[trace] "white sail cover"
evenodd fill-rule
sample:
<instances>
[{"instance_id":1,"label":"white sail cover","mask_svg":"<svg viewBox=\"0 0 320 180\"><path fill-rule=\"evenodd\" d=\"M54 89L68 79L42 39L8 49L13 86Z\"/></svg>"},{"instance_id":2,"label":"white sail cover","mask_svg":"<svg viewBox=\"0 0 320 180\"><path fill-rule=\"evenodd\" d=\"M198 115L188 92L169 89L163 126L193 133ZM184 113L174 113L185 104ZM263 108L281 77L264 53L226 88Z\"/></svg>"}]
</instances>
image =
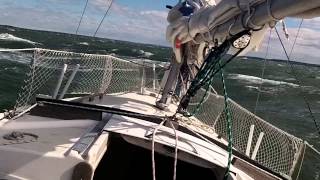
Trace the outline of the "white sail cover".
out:
<instances>
[{"instance_id":1,"label":"white sail cover","mask_svg":"<svg viewBox=\"0 0 320 180\"><path fill-rule=\"evenodd\" d=\"M193 14L189 17L180 17L173 21L172 19L168 19L171 23L167 29L167 40L172 43L176 38L180 39L183 43L187 42L193 39L197 34L202 33L208 32L218 25L222 24L231 18L237 15L243 11L245 11L253 5L263 2L263 0L224 0L220 2L215 6L208 6L200 9ZM180 2L175 8L180 8L181 6ZM176 12L176 9L170 11L172 12ZM170 18L170 12L168 16Z\"/></svg>"},{"instance_id":2,"label":"white sail cover","mask_svg":"<svg viewBox=\"0 0 320 180\"><path fill-rule=\"evenodd\" d=\"M207 5L195 10L195 12L189 16L182 16L178 10L182 6L180 2L169 12L168 19L169 23L166 34L168 42L172 43L174 50L177 38L182 44L192 40L197 43L206 42L211 42L214 40L218 40L218 42L223 42L230 34L234 34L240 32L245 29L256 29L261 28L261 32L257 31L253 32L253 41L248 49L250 50L257 47L263 38L266 29L265 25L273 21L277 21L288 16L294 17L311 18L316 17L320 15L320 0L260 0L223 0L214 5Z\"/></svg>"}]
</instances>

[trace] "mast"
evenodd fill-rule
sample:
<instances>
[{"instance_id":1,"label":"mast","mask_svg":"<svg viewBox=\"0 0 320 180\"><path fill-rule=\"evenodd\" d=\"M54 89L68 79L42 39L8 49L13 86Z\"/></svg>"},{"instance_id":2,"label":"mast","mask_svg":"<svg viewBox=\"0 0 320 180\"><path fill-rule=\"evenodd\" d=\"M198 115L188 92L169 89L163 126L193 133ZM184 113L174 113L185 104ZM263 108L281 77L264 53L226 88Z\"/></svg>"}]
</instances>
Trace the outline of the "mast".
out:
<instances>
[{"instance_id":1,"label":"mast","mask_svg":"<svg viewBox=\"0 0 320 180\"><path fill-rule=\"evenodd\" d=\"M176 83L180 72L179 68L188 59L190 51L183 51L188 44L198 44L205 43L209 46L217 47L228 39L235 35L244 31L251 31L251 42L242 53L243 54L257 47L262 41L267 28L272 27L280 20L286 17L309 17L311 18L320 16L320 0L230 0L223 0L212 6L207 6L201 5L200 1L192 1L192 4L188 1L180 2L169 11L168 18L169 24L167 30L167 39L172 44L172 48L175 56L171 63L171 68L169 77L162 93L162 97L156 106L162 109L164 108L174 91L174 87Z\"/></svg>"}]
</instances>

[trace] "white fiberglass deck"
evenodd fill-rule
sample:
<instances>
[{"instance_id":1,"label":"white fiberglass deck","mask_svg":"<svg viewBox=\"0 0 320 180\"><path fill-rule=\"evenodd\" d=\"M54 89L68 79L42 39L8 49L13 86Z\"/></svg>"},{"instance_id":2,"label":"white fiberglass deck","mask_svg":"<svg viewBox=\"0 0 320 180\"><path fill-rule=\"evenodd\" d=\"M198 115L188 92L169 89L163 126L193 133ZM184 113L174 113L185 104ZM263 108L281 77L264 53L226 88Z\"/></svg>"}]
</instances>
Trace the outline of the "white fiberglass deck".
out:
<instances>
[{"instance_id":1,"label":"white fiberglass deck","mask_svg":"<svg viewBox=\"0 0 320 180\"><path fill-rule=\"evenodd\" d=\"M100 122L96 114L85 113L83 116L79 112L73 112L67 108L53 109L48 109L43 104L39 104L29 112L14 120L3 120L0 126L0 178L16 177L22 179L48 180L53 179L71 179L74 170L74 166L81 162L86 162L93 171L106 151L109 134L110 132L120 134L129 142L142 147L149 149L151 140L149 136L158 124L134 118L117 115L113 115L104 127L104 131L98 137L94 143L89 149L85 157L81 155L71 148L94 127ZM205 141L197 137L178 131L179 140L178 147L182 153L179 153L179 159L208 168L213 167L222 169L226 168L228 153L217 145ZM168 112L162 111L154 107L156 99L153 95L142 95L135 93L126 93L115 95L106 95L102 98L97 97L88 99L82 99L82 103L102 106L113 107L138 113L161 116L168 116L173 115L176 109L176 105L171 105ZM175 143L174 130L167 127L162 127L155 137L156 142L167 146L174 147ZM34 134L39 138L34 141L30 141L31 136L19 141L11 140L7 140L2 137L15 131ZM242 171L232 166L231 171L245 179L252 179ZM202 132L220 142L226 144L222 139L218 139L216 134L211 134L207 132ZM174 156L158 146L155 150L168 156ZM190 127L199 132L201 131L195 127Z\"/></svg>"}]
</instances>

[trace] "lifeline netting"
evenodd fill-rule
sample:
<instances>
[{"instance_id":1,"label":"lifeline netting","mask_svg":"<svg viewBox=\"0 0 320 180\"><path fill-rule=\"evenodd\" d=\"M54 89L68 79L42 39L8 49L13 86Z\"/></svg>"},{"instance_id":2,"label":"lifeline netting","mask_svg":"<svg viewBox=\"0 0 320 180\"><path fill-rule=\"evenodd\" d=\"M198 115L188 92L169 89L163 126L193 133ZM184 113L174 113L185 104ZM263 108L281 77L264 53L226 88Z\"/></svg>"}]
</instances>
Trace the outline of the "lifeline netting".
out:
<instances>
[{"instance_id":1,"label":"lifeline netting","mask_svg":"<svg viewBox=\"0 0 320 180\"><path fill-rule=\"evenodd\" d=\"M141 91L141 88L146 88L154 90L159 89L159 80L158 75L164 68L157 65L158 62L147 61L147 62L135 60L135 62L121 59L108 55L103 55L76 53L62 51L58 51L42 49L34 49L34 52L32 60L29 66L29 71L26 76L24 84L16 102L15 109L18 112L25 110L35 103L35 97L39 95L61 99L62 98L85 95L119 93L137 91ZM59 86L59 78L62 77L61 85ZM69 80L71 82L69 86L67 85ZM72 74L74 74L74 78L72 78ZM65 93L62 92L66 89Z\"/></svg>"},{"instance_id":2,"label":"lifeline netting","mask_svg":"<svg viewBox=\"0 0 320 180\"><path fill-rule=\"evenodd\" d=\"M302 146L304 145L302 140L281 130L260 118L247 110L235 102L229 99L228 103L232 118L233 147L244 154L246 154L248 139L251 125L254 125L254 129L250 149L249 157L252 158L253 151L260 134L263 133L262 141L255 158L256 161L274 171L287 176L292 176L297 161L300 155ZM209 93L199 111L196 116L200 121L194 121L194 123L206 130L216 133L226 139L227 139L227 121L224 109L224 97L213 93ZM205 92L203 89L198 92L189 105L188 110L190 113L195 108ZM192 117L190 120L192 125Z\"/></svg>"},{"instance_id":3,"label":"lifeline netting","mask_svg":"<svg viewBox=\"0 0 320 180\"><path fill-rule=\"evenodd\" d=\"M39 49L35 49L34 53L24 85L18 97L15 108L18 113L25 110L35 103L35 96L41 94L49 97L53 97L58 82L64 67L67 67L59 89L56 98L62 98L92 94L97 94L101 93L106 94L132 92L141 92L141 88L147 88L153 90L159 90L159 82L164 72L165 68L152 61L124 60L108 55L97 55L76 53ZM261 143L256 156L255 160L274 171L287 176L291 176L296 166L296 162L300 155L303 141L279 129L263 120L231 100L229 100L229 105L231 113L233 126L233 146L239 151L245 154L250 128L253 124L255 126L249 156L251 157L260 133L264 133ZM196 116L199 120L190 118L191 124L196 125L207 131L217 133L226 139L226 117L224 111L224 100L222 96L213 93L209 93ZM188 110L190 112L196 107L205 91L201 89L193 99L192 97ZM66 92L62 97L63 90L78 65L79 68Z\"/></svg>"}]
</instances>

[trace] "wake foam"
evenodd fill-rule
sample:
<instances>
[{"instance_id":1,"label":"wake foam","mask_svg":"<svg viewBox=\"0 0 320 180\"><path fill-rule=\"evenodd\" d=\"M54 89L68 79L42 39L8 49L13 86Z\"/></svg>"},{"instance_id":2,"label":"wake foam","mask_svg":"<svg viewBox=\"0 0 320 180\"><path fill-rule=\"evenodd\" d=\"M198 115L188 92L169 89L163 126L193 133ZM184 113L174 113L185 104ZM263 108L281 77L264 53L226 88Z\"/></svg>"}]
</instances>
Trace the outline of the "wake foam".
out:
<instances>
[{"instance_id":1,"label":"wake foam","mask_svg":"<svg viewBox=\"0 0 320 180\"><path fill-rule=\"evenodd\" d=\"M32 58L32 54L30 54L19 52L0 52L0 60L5 60L17 62L25 64L29 64ZM2 49L1 47L0 50Z\"/></svg>"},{"instance_id":2,"label":"wake foam","mask_svg":"<svg viewBox=\"0 0 320 180\"><path fill-rule=\"evenodd\" d=\"M298 87L300 86L296 84L283 81L279 81L267 79L259 78L260 77L246 75L240 74L229 74L228 77L229 79L233 79L248 82L246 83L258 84L262 84L279 85L285 85L294 87Z\"/></svg>"},{"instance_id":3,"label":"wake foam","mask_svg":"<svg viewBox=\"0 0 320 180\"><path fill-rule=\"evenodd\" d=\"M35 44L39 44L39 43L26 39L25 39L18 37L15 36L8 33L1 33L0 36L0 40L5 41L9 41L22 42L35 45Z\"/></svg>"}]
</instances>

